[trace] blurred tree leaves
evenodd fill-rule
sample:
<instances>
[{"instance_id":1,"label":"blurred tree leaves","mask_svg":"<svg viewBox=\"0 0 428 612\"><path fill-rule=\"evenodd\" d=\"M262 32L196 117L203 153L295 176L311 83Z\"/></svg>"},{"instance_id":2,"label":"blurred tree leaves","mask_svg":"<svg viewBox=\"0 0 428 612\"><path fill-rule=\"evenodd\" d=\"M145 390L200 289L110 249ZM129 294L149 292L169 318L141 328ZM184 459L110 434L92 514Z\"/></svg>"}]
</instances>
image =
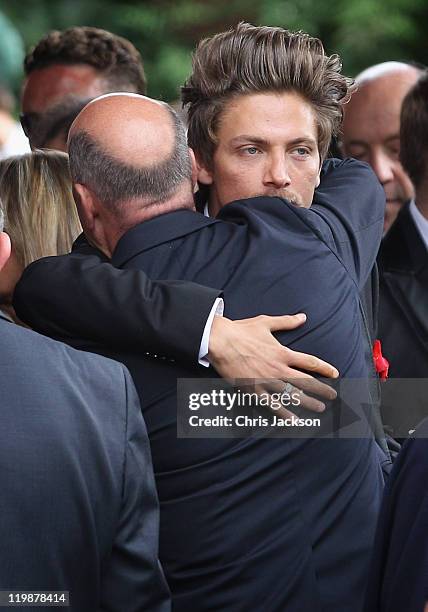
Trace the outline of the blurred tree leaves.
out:
<instances>
[{"instance_id":1,"label":"blurred tree leaves","mask_svg":"<svg viewBox=\"0 0 428 612\"><path fill-rule=\"evenodd\" d=\"M179 87L190 70L192 49L200 38L225 29L241 19L257 24L278 25L292 29L302 29L321 38L328 52L338 52L343 58L344 70L351 75L376 62L394 59L414 60L423 63L428 62L426 35L428 28L428 3L424 0L299 0L129 0L122 2L108 0L2 0L0 9L10 20L21 34L27 49L34 44L50 29L61 29L76 25L89 25L105 28L129 38L142 53L149 82L149 94L167 100L177 99Z\"/></svg>"},{"instance_id":2,"label":"blurred tree leaves","mask_svg":"<svg viewBox=\"0 0 428 612\"><path fill-rule=\"evenodd\" d=\"M13 87L17 84L22 72L22 64L24 56L24 47L22 39L17 29L7 17L0 12L0 84Z\"/></svg>"}]
</instances>

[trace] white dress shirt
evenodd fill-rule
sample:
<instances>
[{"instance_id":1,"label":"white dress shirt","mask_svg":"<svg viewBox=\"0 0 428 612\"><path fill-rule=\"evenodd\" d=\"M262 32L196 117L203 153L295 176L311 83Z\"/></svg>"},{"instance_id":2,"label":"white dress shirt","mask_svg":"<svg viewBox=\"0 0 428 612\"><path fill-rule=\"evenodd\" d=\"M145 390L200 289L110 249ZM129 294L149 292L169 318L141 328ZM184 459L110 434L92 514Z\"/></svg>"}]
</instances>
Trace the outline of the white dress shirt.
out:
<instances>
[{"instance_id":1,"label":"white dress shirt","mask_svg":"<svg viewBox=\"0 0 428 612\"><path fill-rule=\"evenodd\" d=\"M209 346L209 339L211 331L213 320L215 315L223 316L224 308L224 300L221 298L217 298L215 301L207 320L204 330L200 347L199 356L199 364L200 364L206 367L210 365L207 359L208 352ZM207 217L209 217L208 203L205 203L204 214Z\"/></svg>"}]
</instances>

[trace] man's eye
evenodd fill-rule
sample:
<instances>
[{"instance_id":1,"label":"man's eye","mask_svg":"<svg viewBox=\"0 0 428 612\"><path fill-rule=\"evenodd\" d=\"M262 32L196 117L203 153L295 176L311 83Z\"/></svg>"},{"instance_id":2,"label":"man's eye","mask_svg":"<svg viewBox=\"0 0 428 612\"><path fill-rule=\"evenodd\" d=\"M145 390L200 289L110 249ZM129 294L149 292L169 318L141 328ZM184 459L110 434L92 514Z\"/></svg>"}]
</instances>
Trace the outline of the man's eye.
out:
<instances>
[{"instance_id":1,"label":"man's eye","mask_svg":"<svg viewBox=\"0 0 428 612\"><path fill-rule=\"evenodd\" d=\"M368 161L368 156L367 152L363 151L352 151L352 149L349 153L350 157L351 157L360 161Z\"/></svg>"},{"instance_id":2,"label":"man's eye","mask_svg":"<svg viewBox=\"0 0 428 612\"><path fill-rule=\"evenodd\" d=\"M297 148L293 149L292 153L298 157L307 157L311 154L311 150L306 147L295 147Z\"/></svg>"},{"instance_id":3,"label":"man's eye","mask_svg":"<svg viewBox=\"0 0 428 612\"><path fill-rule=\"evenodd\" d=\"M399 159L400 149L399 147L395 146L396 147L393 146L389 147L390 158L391 157L394 159Z\"/></svg>"},{"instance_id":4,"label":"man's eye","mask_svg":"<svg viewBox=\"0 0 428 612\"><path fill-rule=\"evenodd\" d=\"M256 147L252 146L248 147L246 147L242 150L246 153L250 155L254 155L258 153L259 151L260 150Z\"/></svg>"}]
</instances>

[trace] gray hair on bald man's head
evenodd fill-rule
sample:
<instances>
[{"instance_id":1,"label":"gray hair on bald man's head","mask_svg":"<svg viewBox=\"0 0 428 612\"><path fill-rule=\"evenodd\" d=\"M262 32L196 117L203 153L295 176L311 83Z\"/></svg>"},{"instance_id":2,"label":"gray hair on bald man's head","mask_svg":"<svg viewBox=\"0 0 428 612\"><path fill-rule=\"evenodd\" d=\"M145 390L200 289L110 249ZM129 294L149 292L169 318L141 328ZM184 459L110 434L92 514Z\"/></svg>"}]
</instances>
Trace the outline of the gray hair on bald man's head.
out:
<instances>
[{"instance_id":1,"label":"gray hair on bald man's head","mask_svg":"<svg viewBox=\"0 0 428 612\"><path fill-rule=\"evenodd\" d=\"M174 129L175 139L172 153L167 159L159 163L138 168L126 164L103 151L96 141L86 131L81 131L70 137L68 149L71 175L73 182L84 185L93 191L102 203L114 211L120 212L120 204L135 199L149 200L151 204L161 204L167 201L184 181L191 181L192 173L192 167L187 142L187 137L184 124L172 108L165 104L170 116Z\"/></svg>"}]
</instances>

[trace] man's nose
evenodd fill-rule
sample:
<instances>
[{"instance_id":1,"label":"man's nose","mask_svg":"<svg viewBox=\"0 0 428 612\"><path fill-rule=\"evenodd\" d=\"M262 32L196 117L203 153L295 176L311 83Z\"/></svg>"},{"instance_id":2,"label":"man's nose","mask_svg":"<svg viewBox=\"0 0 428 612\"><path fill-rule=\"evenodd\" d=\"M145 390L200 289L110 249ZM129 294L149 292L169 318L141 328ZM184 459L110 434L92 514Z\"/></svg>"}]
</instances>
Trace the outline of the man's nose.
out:
<instances>
[{"instance_id":1,"label":"man's nose","mask_svg":"<svg viewBox=\"0 0 428 612\"><path fill-rule=\"evenodd\" d=\"M284 153L278 153L280 154L273 155L269 157L265 170L264 179L264 184L272 186L276 188L283 188L289 186L291 182L287 161Z\"/></svg>"},{"instance_id":2,"label":"man's nose","mask_svg":"<svg viewBox=\"0 0 428 612\"><path fill-rule=\"evenodd\" d=\"M398 162L394 159L389 156L385 151L380 150L373 153L370 157L370 164L373 170L377 176L382 185L383 185L395 179L394 168Z\"/></svg>"}]
</instances>

